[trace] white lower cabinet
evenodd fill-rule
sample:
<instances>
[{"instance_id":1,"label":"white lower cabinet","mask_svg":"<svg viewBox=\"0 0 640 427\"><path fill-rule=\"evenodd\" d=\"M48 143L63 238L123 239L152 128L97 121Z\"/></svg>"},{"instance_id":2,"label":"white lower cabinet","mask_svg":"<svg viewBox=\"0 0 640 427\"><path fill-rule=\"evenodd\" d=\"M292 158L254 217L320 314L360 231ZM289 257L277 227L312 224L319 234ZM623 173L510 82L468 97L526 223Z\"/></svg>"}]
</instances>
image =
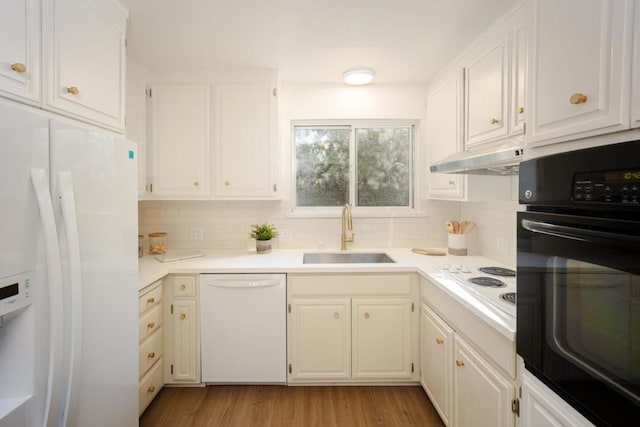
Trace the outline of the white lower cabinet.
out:
<instances>
[{"instance_id":1,"label":"white lower cabinet","mask_svg":"<svg viewBox=\"0 0 640 427\"><path fill-rule=\"evenodd\" d=\"M140 291L138 303L139 307L139 402L139 415L143 413L164 384L163 377L163 346L164 342L162 305L163 299L163 290L162 281L159 280Z\"/></svg>"},{"instance_id":2,"label":"white lower cabinet","mask_svg":"<svg viewBox=\"0 0 640 427\"><path fill-rule=\"evenodd\" d=\"M592 426L592 424L561 398L529 372L525 371L522 376L522 383L521 390L522 394L520 408L520 427L553 427L562 426L583 427Z\"/></svg>"},{"instance_id":3,"label":"white lower cabinet","mask_svg":"<svg viewBox=\"0 0 640 427\"><path fill-rule=\"evenodd\" d=\"M513 406L516 397L516 365L515 342L509 340L455 301L447 294L427 279L422 279L421 288L423 297L421 331L421 384L444 422L448 426L476 426L513 427L515 423L515 414Z\"/></svg>"},{"instance_id":4,"label":"white lower cabinet","mask_svg":"<svg viewBox=\"0 0 640 427\"><path fill-rule=\"evenodd\" d=\"M165 312L166 318L165 376L165 384L200 384L200 352L198 314L198 295L197 277L189 275L168 276L165 290L167 303Z\"/></svg>"},{"instance_id":5,"label":"white lower cabinet","mask_svg":"<svg viewBox=\"0 0 640 427\"><path fill-rule=\"evenodd\" d=\"M380 274L376 275L355 274L351 275L288 275L288 358L289 362L288 383L414 381L418 380L415 365L418 360L418 318L415 303L417 299L417 284L414 275Z\"/></svg>"}]
</instances>

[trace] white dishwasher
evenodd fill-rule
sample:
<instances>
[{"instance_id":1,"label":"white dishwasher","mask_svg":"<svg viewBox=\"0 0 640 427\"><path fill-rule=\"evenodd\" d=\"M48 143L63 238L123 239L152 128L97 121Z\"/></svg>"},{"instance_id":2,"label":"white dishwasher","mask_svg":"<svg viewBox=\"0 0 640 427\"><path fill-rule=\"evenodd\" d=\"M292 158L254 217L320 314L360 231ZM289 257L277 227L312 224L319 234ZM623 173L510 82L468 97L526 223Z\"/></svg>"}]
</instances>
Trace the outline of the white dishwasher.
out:
<instances>
[{"instance_id":1,"label":"white dishwasher","mask_svg":"<svg viewBox=\"0 0 640 427\"><path fill-rule=\"evenodd\" d=\"M201 345L202 379L204 383L286 383L286 274L201 274L200 278L201 316Z\"/></svg>"}]
</instances>

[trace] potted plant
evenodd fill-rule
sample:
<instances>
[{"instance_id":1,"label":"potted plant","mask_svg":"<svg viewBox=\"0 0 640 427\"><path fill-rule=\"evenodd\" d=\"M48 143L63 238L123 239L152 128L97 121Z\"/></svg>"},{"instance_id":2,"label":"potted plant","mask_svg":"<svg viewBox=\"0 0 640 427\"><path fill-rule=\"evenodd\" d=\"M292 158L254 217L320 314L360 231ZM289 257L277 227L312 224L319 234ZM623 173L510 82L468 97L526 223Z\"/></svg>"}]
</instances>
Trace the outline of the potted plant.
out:
<instances>
[{"instance_id":1,"label":"potted plant","mask_svg":"<svg viewBox=\"0 0 640 427\"><path fill-rule=\"evenodd\" d=\"M251 225L250 237L256 239L256 250L258 254L263 254L271 252L271 239L278 237L278 232L275 226L270 224L265 223L261 225Z\"/></svg>"}]
</instances>

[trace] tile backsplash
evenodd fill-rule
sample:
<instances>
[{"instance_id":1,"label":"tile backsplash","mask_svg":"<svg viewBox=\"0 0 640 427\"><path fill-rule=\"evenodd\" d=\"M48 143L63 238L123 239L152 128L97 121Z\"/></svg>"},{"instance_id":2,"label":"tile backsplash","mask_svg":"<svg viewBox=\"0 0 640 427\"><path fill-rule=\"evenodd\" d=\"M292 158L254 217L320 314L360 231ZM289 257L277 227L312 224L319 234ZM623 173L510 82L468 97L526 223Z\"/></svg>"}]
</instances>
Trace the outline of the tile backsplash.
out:
<instances>
[{"instance_id":1,"label":"tile backsplash","mask_svg":"<svg viewBox=\"0 0 640 427\"><path fill-rule=\"evenodd\" d=\"M325 218L301 218L288 216L290 208L287 201L139 201L139 232L146 237L149 232L168 231L168 247L176 249L208 248L213 249L255 249L255 241L248 236L251 224L267 222L276 225L281 236L273 242L274 248L302 248L328 250L338 250L340 246L341 219L337 217ZM515 265L515 233L517 202L455 202L420 200L420 210L425 215L410 217L354 217L353 222L356 241L348 246L355 249L398 247L445 247L447 239L444 223L447 219L465 219L475 221L479 226L469 235L469 254L481 254L511 265Z\"/></svg>"}]
</instances>

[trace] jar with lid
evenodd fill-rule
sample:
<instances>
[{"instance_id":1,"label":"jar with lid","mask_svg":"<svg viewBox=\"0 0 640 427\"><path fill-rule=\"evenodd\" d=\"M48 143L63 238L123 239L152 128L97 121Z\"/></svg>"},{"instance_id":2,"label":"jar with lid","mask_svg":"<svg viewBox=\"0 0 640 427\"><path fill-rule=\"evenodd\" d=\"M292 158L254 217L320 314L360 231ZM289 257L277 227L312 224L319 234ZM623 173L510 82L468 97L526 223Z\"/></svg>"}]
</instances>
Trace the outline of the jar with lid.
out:
<instances>
[{"instance_id":1,"label":"jar with lid","mask_svg":"<svg viewBox=\"0 0 640 427\"><path fill-rule=\"evenodd\" d=\"M143 255L143 235L138 235L138 256L140 259Z\"/></svg>"},{"instance_id":2,"label":"jar with lid","mask_svg":"<svg viewBox=\"0 0 640 427\"><path fill-rule=\"evenodd\" d=\"M166 249L167 247L166 243L167 237L167 232L155 232L153 233L149 233L149 253L154 254L162 254L166 253Z\"/></svg>"}]
</instances>

